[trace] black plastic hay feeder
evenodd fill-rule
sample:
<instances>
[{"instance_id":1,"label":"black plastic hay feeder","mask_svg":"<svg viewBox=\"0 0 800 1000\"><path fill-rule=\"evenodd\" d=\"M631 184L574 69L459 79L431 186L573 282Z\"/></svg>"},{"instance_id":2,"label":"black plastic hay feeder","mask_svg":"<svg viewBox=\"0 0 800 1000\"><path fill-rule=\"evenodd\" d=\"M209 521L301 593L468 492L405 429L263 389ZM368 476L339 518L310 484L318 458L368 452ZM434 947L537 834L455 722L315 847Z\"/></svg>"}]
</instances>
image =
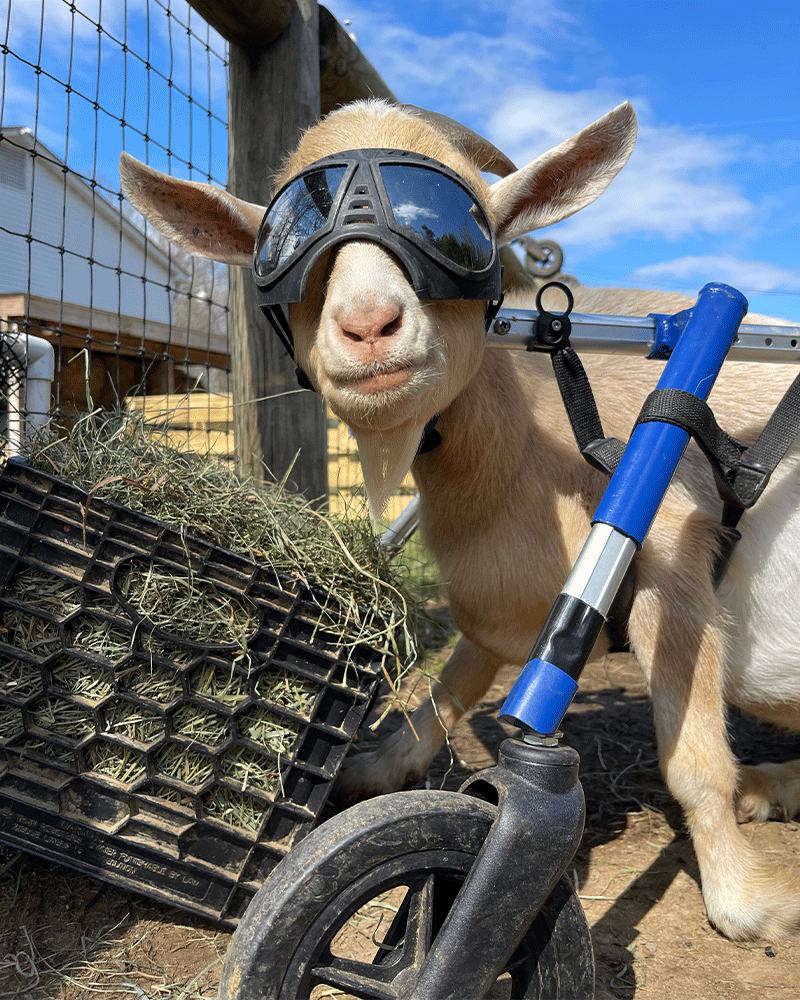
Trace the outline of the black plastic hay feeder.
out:
<instances>
[{"instance_id":1,"label":"black plastic hay feeder","mask_svg":"<svg viewBox=\"0 0 800 1000\"><path fill-rule=\"evenodd\" d=\"M389 653L351 637L328 596L231 552L114 503L88 497L83 491L12 459L0 479L0 841L215 920L234 926L270 870L317 823L348 748L374 697ZM234 634L196 635L148 616L149 588L181 588L226 608Z\"/></svg>"}]
</instances>

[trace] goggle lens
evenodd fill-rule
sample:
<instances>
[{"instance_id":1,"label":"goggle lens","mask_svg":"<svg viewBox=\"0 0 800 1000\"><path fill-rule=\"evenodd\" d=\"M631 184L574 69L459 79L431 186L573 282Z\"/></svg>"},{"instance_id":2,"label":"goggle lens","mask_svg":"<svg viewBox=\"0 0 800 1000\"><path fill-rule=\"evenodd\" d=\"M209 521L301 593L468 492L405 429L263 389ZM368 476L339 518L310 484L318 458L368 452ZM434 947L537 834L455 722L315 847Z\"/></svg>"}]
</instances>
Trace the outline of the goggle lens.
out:
<instances>
[{"instance_id":1,"label":"goggle lens","mask_svg":"<svg viewBox=\"0 0 800 1000\"><path fill-rule=\"evenodd\" d=\"M414 261L421 273L430 272L422 283L434 298L465 294L472 298L480 282L489 281L493 289L499 279L494 242L488 220L469 187L460 183L445 167L409 162L410 152L352 151L331 158L331 165L313 165L287 184L276 196L266 212L256 244L255 275L270 281L273 290L296 295L293 276L305 273L294 268L304 260L307 244L314 255L317 247L328 247L346 238L348 226L358 225L357 236L362 239L373 224L376 228L376 240ZM476 284L468 287L457 284L463 279ZM442 269L439 278L431 278L438 268Z\"/></svg>"},{"instance_id":2,"label":"goggle lens","mask_svg":"<svg viewBox=\"0 0 800 1000\"><path fill-rule=\"evenodd\" d=\"M319 229L327 223L340 185L346 172L347 167L329 167L309 172L292 183L278 196L267 214L261 230L256 256L256 268L259 274L266 275L281 267L288 258Z\"/></svg>"},{"instance_id":3,"label":"goggle lens","mask_svg":"<svg viewBox=\"0 0 800 1000\"><path fill-rule=\"evenodd\" d=\"M435 170L404 164L383 164L379 169L396 222L413 230L421 239L449 260L469 271L480 271L489 265L492 255L492 245L488 225L481 209L463 188Z\"/></svg>"}]
</instances>

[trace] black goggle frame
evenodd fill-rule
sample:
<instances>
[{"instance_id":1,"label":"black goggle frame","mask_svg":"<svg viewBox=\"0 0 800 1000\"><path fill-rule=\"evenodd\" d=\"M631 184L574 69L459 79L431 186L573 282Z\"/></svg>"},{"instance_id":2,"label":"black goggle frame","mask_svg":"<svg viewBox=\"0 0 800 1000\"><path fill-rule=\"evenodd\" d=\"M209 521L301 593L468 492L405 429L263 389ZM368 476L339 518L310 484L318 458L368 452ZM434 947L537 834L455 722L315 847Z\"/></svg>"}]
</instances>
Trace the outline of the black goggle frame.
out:
<instances>
[{"instance_id":1,"label":"black goggle frame","mask_svg":"<svg viewBox=\"0 0 800 1000\"><path fill-rule=\"evenodd\" d=\"M482 299L491 303L492 314L500 307L502 277L499 254L492 228L474 191L458 174L434 159L407 150L357 149L325 157L306 167L278 191L267 208L255 246L253 269L259 304L289 353L293 356L293 339L283 305L301 301L313 266L325 252L347 240L369 240L386 248L400 260L410 277L415 293L422 299ZM401 196L424 190L413 185L425 182L425 205L397 204ZM444 231L438 236L432 227L440 215L460 226L460 233ZM397 220L398 212L421 222L416 227ZM304 373L297 372L302 386L312 387Z\"/></svg>"}]
</instances>

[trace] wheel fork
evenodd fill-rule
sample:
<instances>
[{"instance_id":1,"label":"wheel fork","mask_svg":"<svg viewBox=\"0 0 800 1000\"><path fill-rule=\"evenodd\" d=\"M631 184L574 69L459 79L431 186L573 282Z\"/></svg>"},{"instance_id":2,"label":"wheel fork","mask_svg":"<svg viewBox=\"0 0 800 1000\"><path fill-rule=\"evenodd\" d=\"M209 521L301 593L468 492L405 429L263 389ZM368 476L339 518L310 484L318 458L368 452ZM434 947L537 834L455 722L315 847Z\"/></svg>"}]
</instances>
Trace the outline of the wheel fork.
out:
<instances>
[{"instance_id":1,"label":"wheel fork","mask_svg":"<svg viewBox=\"0 0 800 1000\"><path fill-rule=\"evenodd\" d=\"M483 997L502 970L573 857L583 831L586 804L578 777L579 754L572 748L558 745L555 740L532 743L517 738L504 741L499 750L498 765L472 776L459 791L497 802L497 817L478 856L413 984L402 995L405 1000L462 1000L466 997Z\"/></svg>"}]
</instances>

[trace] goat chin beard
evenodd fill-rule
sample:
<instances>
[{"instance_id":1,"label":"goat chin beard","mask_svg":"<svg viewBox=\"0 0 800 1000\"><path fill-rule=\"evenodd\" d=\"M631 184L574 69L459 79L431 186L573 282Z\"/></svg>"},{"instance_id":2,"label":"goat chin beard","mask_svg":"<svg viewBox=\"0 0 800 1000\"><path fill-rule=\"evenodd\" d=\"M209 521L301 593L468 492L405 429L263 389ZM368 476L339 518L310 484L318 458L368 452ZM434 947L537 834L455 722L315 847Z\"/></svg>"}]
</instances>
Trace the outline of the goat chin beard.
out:
<instances>
[{"instance_id":1,"label":"goat chin beard","mask_svg":"<svg viewBox=\"0 0 800 1000\"><path fill-rule=\"evenodd\" d=\"M352 428L356 439L370 512L373 521L377 524L390 497L397 492L403 480L407 475L416 456L425 426L426 420L415 419L390 430L376 431Z\"/></svg>"}]
</instances>

